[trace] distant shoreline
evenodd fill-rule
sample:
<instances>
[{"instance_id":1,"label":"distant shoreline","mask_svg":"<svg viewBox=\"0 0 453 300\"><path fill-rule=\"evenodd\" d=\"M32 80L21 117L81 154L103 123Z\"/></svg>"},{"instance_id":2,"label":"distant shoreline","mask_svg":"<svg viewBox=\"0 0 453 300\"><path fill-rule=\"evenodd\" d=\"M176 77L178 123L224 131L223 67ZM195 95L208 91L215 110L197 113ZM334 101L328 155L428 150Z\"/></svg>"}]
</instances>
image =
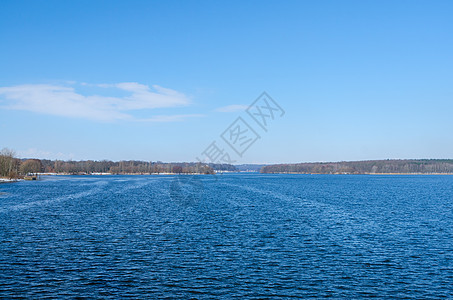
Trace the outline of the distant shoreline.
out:
<instances>
[{"instance_id":1,"label":"distant shoreline","mask_svg":"<svg viewBox=\"0 0 453 300\"><path fill-rule=\"evenodd\" d=\"M126 176L124 175L131 176L139 176L144 175L142 176L157 175L211 175L213 174L199 173L172 173L162 172L160 173L117 173L119 174L111 173L88 173L84 174L62 173L37 173L37 175L42 176ZM216 174L227 173L225 172L220 172Z\"/></svg>"},{"instance_id":2,"label":"distant shoreline","mask_svg":"<svg viewBox=\"0 0 453 300\"><path fill-rule=\"evenodd\" d=\"M453 173L313 173L293 172L274 172L270 173L259 173L264 175L275 174L281 174L300 175L453 175Z\"/></svg>"},{"instance_id":3,"label":"distant shoreline","mask_svg":"<svg viewBox=\"0 0 453 300\"><path fill-rule=\"evenodd\" d=\"M201 175L218 175L232 173L254 174L261 175L323 175L374 175L381 176L410 175L429 175L438 176L453 175L453 173L313 173L291 172L278 172L270 173L248 172L219 172L215 174L193 173L130 173L122 174L104 173L82 174L56 173L38 173L37 176L149 176L153 175L166 176L172 176L179 175L188 176L192 175L196 176ZM24 181L23 179L16 179L0 178L0 184L12 183Z\"/></svg>"},{"instance_id":4,"label":"distant shoreline","mask_svg":"<svg viewBox=\"0 0 453 300\"><path fill-rule=\"evenodd\" d=\"M429 175L448 175L453 174L453 159L404 159L400 160L379 160L357 161L328 162L308 163L279 164L267 165L261 169L261 173L271 174L276 173L314 174L344 174L397 175L416 175L420 174Z\"/></svg>"}]
</instances>

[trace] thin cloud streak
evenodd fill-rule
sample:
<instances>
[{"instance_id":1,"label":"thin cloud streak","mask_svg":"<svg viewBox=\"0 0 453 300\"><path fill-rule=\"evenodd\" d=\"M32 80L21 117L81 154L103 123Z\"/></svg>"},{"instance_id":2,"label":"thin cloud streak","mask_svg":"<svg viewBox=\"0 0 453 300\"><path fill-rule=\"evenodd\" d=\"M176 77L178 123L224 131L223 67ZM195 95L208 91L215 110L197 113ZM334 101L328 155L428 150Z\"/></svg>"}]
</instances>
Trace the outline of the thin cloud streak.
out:
<instances>
[{"instance_id":1,"label":"thin cloud streak","mask_svg":"<svg viewBox=\"0 0 453 300\"><path fill-rule=\"evenodd\" d=\"M110 97L99 95L83 95L77 92L74 87L69 86L42 84L22 85L7 87L0 87L0 108L16 110L23 110L38 113L58 116L76 118L82 118L97 121L108 122L121 120L130 121L140 121L141 119L135 118L131 112L145 109L168 108L187 106L190 104L189 98L183 94L177 91L155 85L150 88L149 86L133 82L123 82L125 83L90 85L102 88L108 88L130 93L129 95L121 97ZM178 121L184 119L186 115L154 116L149 120L166 120L167 123L173 120ZM91 84L81 84L86 86Z\"/></svg>"},{"instance_id":2,"label":"thin cloud streak","mask_svg":"<svg viewBox=\"0 0 453 300\"><path fill-rule=\"evenodd\" d=\"M237 104L234 105L230 105L218 108L214 111L228 113L232 112L236 112L245 110L249 107L247 105Z\"/></svg>"},{"instance_id":3,"label":"thin cloud streak","mask_svg":"<svg viewBox=\"0 0 453 300\"><path fill-rule=\"evenodd\" d=\"M57 152L57 153L50 151L40 149L32 148L28 148L30 149L19 151L18 152L18 156L25 159L26 158L30 158L49 159L70 160L74 158L76 156L72 153L67 153Z\"/></svg>"},{"instance_id":4,"label":"thin cloud streak","mask_svg":"<svg viewBox=\"0 0 453 300\"><path fill-rule=\"evenodd\" d=\"M151 118L138 120L138 121L143 122L178 122L183 121L189 118L196 118L203 117L206 115L200 114L185 114L181 115L160 115L154 116Z\"/></svg>"}]
</instances>

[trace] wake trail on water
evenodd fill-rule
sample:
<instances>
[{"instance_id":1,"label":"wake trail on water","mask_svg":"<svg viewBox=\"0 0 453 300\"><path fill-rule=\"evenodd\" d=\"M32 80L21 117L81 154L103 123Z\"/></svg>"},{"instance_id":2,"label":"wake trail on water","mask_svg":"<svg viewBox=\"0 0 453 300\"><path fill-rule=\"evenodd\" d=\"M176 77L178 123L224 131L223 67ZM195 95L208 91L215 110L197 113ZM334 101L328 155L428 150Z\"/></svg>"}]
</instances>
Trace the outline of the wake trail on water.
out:
<instances>
[{"instance_id":1,"label":"wake trail on water","mask_svg":"<svg viewBox=\"0 0 453 300\"><path fill-rule=\"evenodd\" d=\"M94 183L94 187L88 190L58 197L50 199L32 201L25 203L20 204L12 205L8 207L0 208L0 213L5 213L13 211L18 211L25 210L37 207L47 206L48 205L52 205L66 201L72 200L76 200L82 198L90 196L103 191L102 187L108 183L105 181L101 181Z\"/></svg>"}]
</instances>

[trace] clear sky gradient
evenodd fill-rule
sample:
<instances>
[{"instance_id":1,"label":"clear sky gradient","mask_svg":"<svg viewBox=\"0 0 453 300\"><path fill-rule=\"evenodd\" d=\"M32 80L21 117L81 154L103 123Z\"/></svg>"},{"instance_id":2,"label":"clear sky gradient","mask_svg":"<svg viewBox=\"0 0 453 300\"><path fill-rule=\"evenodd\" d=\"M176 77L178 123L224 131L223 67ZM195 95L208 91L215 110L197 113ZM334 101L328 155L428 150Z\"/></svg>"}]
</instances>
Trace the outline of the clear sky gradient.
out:
<instances>
[{"instance_id":1,"label":"clear sky gradient","mask_svg":"<svg viewBox=\"0 0 453 300\"><path fill-rule=\"evenodd\" d=\"M228 145L222 144L220 135L240 115L262 136L242 157L231 155L239 163L264 163L409 158L453 158L453 1L223 1L48 1L3 1L0 5L0 147L13 148L21 157L110 160L194 161L214 140L227 151ZM274 119L265 133L244 111L264 90L286 111L284 117Z\"/></svg>"}]
</instances>

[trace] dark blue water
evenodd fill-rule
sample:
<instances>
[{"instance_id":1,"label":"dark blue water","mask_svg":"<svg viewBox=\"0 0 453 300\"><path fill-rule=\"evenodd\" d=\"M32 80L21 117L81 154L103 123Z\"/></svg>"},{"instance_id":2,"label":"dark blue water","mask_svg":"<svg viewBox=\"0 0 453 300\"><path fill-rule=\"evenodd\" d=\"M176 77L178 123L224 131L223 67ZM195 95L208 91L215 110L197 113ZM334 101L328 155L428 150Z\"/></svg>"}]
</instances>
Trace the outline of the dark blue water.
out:
<instances>
[{"instance_id":1,"label":"dark blue water","mask_svg":"<svg viewBox=\"0 0 453 300\"><path fill-rule=\"evenodd\" d=\"M453 298L453 176L233 175L212 176L207 175L188 180L174 181L176 176L124 176L50 177L38 182L22 182L0 186L0 298L24 297L29 298L93 297L98 298L175 298L188 299L239 298L243 299L327 297L342 298Z\"/></svg>"}]
</instances>

